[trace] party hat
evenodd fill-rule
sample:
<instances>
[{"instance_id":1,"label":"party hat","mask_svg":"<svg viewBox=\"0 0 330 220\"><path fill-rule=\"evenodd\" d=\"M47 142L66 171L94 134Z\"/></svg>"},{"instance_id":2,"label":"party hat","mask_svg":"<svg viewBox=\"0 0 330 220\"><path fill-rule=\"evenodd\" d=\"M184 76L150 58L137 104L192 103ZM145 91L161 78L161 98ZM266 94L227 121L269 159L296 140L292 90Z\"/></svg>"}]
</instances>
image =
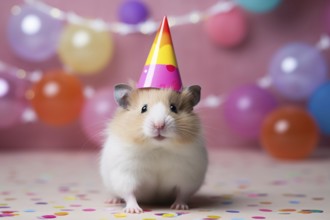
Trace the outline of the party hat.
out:
<instances>
[{"instance_id":1,"label":"party hat","mask_svg":"<svg viewBox=\"0 0 330 220\"><path fill-rule=\"evenodd\" d=\"M182 88L182 83L178 67L174 50L172 43L171 35L168 23L167 17L165 16L155 38L144 67L136 88L169 88L179 92Z\"/></svg>"}]
</instances>

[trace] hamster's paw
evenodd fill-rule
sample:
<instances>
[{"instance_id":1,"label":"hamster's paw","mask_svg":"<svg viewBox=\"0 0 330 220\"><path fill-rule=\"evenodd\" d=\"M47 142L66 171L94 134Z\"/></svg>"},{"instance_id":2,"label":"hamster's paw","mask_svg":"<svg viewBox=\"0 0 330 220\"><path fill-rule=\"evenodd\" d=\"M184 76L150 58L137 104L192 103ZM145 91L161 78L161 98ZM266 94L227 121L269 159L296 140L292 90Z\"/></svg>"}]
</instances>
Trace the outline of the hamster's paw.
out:
<instances>
[{"instance_id":1,"label":"hamster's paw","mask_svg":"<svg viewBox=\"0 0 330 220\"><path fill-rule=\"evenodd\" d=\"M135 206L131 205L132 206L127 205L124 209L123 211L126 213L136 214L143 213L143 209L138 206L139 205L133 205Z\"/></svg>"},{"instance_id":2,"label":"hamster's paw","mask_svg":"<svg viewBox=\"0 0 330 220\"><path fill-rule=\"evenodd\" d=\"M179 203L175 202L175 203L171 205L171 209L180 210L189 210L189 206L185 203Z\"/></svg>"},{"instance_id":3,"label":"hamster's paw","mask_svg":"<svg viewBox=\"0 0 330 220\"><path fill-rule=\"evenodd\" d=\"M104 202L107 204L119 204L124 203L124 200L119 198L111 198L107 200Z\"/></svg>"}]
</instances>

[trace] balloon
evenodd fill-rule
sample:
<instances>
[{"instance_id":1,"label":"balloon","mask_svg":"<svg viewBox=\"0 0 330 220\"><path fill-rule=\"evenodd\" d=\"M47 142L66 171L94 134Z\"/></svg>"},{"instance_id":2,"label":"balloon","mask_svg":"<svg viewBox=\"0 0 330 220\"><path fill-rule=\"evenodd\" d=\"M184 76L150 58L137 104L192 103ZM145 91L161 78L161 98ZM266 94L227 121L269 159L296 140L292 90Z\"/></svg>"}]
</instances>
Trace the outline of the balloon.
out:
<instances>
[{"instance_id":1,"label":"balloon","mask_svg":"<svg viewBox=\"0 0 330 220\"><path fill-rule=\"evenodd\" d=\"M309 156L313 151L316 148L319 137L318 129L312 117L305 111L297 107L289 106L285 106L277 109L269 114L264 121L262 125L261 136L260 138L262 146L269 154L277 158L284 159L303 159Z\"/></svg>"},{"instance_id":2,"label":"balloon","mask_svg":"<svg viewBox=\"0 0 330 220\"><path fill-rule=\"evenodd\" d=\"M302 43L292 43L282 48L276 53L271 62L269 69L269 74L275 89L283 96L291 100L302 100L308 98L316 88L326 81L328 68L324 58L317 49L312 46Z\"/></svg>"},{"instance_id":3,"label":"balloon","mask_svg":"<svg viewBox=\"0 0 330 220\"><path fill-rule=\"evenodd\" d=\"M108 32L101 30L92 29L86 26L74 24L68 24L65 28L61 36L58 50L59 56L63 63L65 64L74 71L78 73L85 74L91 74L99 71L106 67L106 66L112 57L113 53L113 44L110 36Z\"/></svg>"},{"instance_id":4,"label":"balloon","mask_svg":"<svg viewBox=\"0 0 330 220\"><path fill-rule=\"evenodd\" d=\"M329 100L330 94L330 83L329 81L323 85L316 90L313 94L309 100L308 105L308 109L315 119L322 133L329 135L330 133L330 98Z\"/></svg>"},{"instance_id":5,"label":"balloon","mask_svg":"<svg viewBox=\"0 0 330 220\"><path fill-rule=\"evenodd\" d=\"M244 8L246 10L252 12L259 13L263 13L271 11L278 7L282 1L283 0L235 0L237 4Z\"/></svg>"},{"instance_id":6,"label":"balloon","mask_svg":"<svg viewBox=\"0 0 330 220\"><path fill-rule=\"evenodd\" d=\"M39 10L34 7L29 5L27 5L14 9L14 14L10 17L7 30L7 34L9 42L9 44L15 53L20 57L29 61L39 62L47 59L54 55L56 51L61 30L63 25L61 21Z\"/></svg>"},{"instance_id":7,"label":"balloon","mask_svg":"<svg viewBox=\"0 0 330 220\"><path fill-rule=\"evenodd\" d=\"M66 124L76 119L79 115L83 106L84 98L82 89L82 85L78 79L74 76L66 73L61 70L53 70L55 71L50 71L43 76L43 78L32 87L32 94L31 103L35 111L40 119L44 122L51 125L61 125Z\"/></svg>"},{"instance_id":8,"label":"balloon","mask_svg":"<svg viewBox=\"0 0 330 220\"><path fill-rule=\"evenodd\" d=\"M102 144L104 140L105 131L107 124L112 116L117 106L114 100L113 88L104 88L97 91L90 99L86 101L81 116L81 121L83 130L89 139L98 144Z\"/></svg>"},{"instance_id":9,"label":"balloon","mask_svg":"<svg viewBox=\"0 0 330 220\"><path fill-rule=\"evenodd\" d=\"M211 40L216 44L220 46L229 47L237 46L246 38L248 29L248 23L245 14L240 8L236 7L227 12L219 13L207 19L205 23L205 28L206 32Z\"/></svg>"},{"instance_id":10,"label":"balloon","mask_svg":"<svg viewBox=\"0 0 330 220\"><path fill-rule=\"evenodd\" d=\"M5 72L0 70L0 128L8 127L14 125L19 122L20 122L21 116L27 104L25 97L25 93L27 88L27 83L17 77L12 73Z\"/></svg>"},{"instance_id":11,"label":"balloon","mask_svg":"<svg viewBox=\"0 0 330 220\"><path fill-rule=\"evenodd\" d=\"M266 90L261 88L256 85L252 84L248 84L236 89L229 94L223 106L224 110L224 117L226 122L231 129L241 136L247 138L257 138L259 134L261 128L261 124L265 116L270 112L277 107L277 102L273 95Z\"/></svg>"},{"instance_id":12,"label":"balloon","mask_svg":"<svg viewBox=\"0 0 330 220\"><path fill-rule=\"evenodd\" d=\"M148 9L145 4L141 1L137 0L128 0L123 3L120 6L118 15L119 15L120 22L121 21L128 24L137 24L146 21L146 20L148 17L149 13Z\"/></svg>"}]
</instances>

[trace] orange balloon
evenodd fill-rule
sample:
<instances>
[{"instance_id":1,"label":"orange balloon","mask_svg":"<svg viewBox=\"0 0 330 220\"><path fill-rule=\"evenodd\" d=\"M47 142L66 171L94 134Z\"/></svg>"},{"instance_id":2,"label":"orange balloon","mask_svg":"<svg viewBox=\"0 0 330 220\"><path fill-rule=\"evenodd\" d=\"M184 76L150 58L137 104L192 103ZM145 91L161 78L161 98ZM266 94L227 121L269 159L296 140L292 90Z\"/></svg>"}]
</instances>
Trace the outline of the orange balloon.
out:
<instances>
[{"instance_id":1,"label":"orange balloon","mask_svg":"<svg viewBox=\"0 0 330 220\"><path fill-rule=\"evenodd\" d=\"M307 112L300 108L291 106L285 106L287 107L282 107L270 113L263 122L261 133L261 142L262 146L268 153L276 158L283 159L304 159L310 155L316 147L319 139L319 133L318 128L312 117Z\"/></svg>"},{"instance_id":2,"label":"orange balloon","mask_svg":"<svg viewBox=\"0 0 330 220\"><path fill-rule=\"evenodd\" d=\"M82 85L78 79L74 76L68 74L61 70L56 70L45 73L42 79L33 86L30 94L31 98L31 103L39 118L46 123L53 125L62 125L70 122L74 120L78 117L83 106L84 100Z\"/></svg>"}]
</instances>

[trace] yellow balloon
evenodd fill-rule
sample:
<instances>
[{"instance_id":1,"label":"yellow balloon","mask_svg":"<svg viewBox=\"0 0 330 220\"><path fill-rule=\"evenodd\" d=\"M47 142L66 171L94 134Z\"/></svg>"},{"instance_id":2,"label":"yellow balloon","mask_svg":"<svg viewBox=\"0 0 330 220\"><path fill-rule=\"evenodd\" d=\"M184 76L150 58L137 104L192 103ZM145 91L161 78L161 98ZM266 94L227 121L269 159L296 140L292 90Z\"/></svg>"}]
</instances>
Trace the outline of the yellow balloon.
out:
<instances>
[{"instance_id":1,"label":"yellow balloon","mask_svg":"<svg viewBox=\"0 0 330 220\"><path fill-rule=\"evenodd\" d=\"M93 29L85 25L72 24L68 24L64 29L61 35L58 49L58 53L61 61L69 67L75 72L82 74L92 74L101 70L106 67L113 55L113 44L112 39L109 32Z\"/></svg>"}]
</instances>

